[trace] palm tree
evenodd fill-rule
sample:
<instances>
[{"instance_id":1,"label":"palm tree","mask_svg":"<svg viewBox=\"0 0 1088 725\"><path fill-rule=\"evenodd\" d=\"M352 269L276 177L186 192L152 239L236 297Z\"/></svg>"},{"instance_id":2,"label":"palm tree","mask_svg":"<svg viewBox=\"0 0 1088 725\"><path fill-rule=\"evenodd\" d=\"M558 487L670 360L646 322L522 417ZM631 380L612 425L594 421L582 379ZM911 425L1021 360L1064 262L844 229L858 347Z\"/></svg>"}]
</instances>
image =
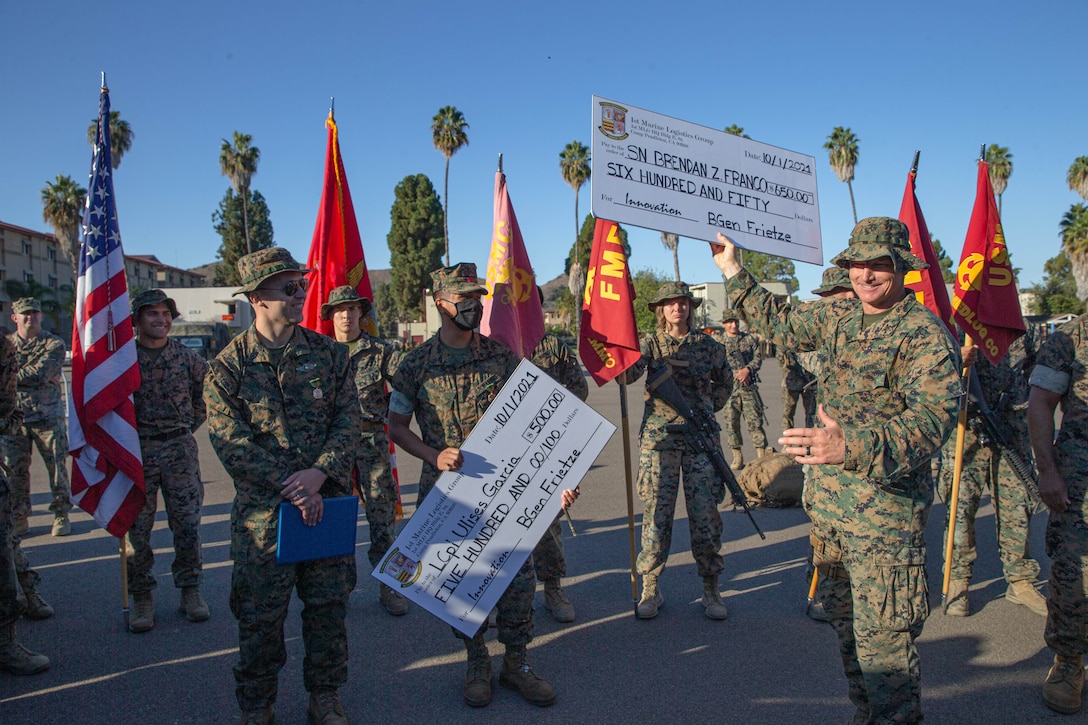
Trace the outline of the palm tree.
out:
<instances>
[{"instance_id":1,"label":"palm tree","mask_svg":"<svg viewBox=\"0 0 1088 725\"><path fill-rule=\"evenodd\" d=\"M1007 147L1001 147L996 144L992 144L986 149L985 159L989 167L989 175L994 192L998 197L999 217L1001 216L1002 200L1003 193L1007 187L1008 180L1013 170L1012 155Z\"/></svg>"},{"instance_id":2,"label":"palm tree","mask_svg":"<svg viewBox=\"0 0 1088 725\"><path fill-rule=\"evenodd\" d=\"M448 226L448 183L449 163L452 156L463 146L467 146L469 142L466 131L469 127L462 113L453 106L446 106L441 108L432 120L432 133L433 145L445 158L445 175L443 201L443 218L446 267L450 265Z\"/></svg>"},{"instance_id":3,"label":"palm tree","mask_svg":"<svg viewBox=\"0 0 1088 725\"><path fill-rule=\"evenodd\" d=\"M573 188L575 195L575 250L574 263L570 272L570 285L572 294L579 298L584 292L584 279L580 264L579 233L579 194L581 186L589 180L591 175L591 158L590 149L575 139L566 145L563 151L559 154L561 174L565 182ZM579 279L583 288L578 290Z\"/></svg>"},{"instance_id":4,"label":"palm tree","mask_svg":"<svg viewBox=\"0 0 1088 725\"><path fill-rule=\"evenodd\" d=\"M1083 198L1088 199L1088 156L1082 156L1075 159L1070 167L1067 176L1067 181L1071 190L1075 191Z\"/></svg>"},{"instance_id":5,"label":"palm tree","mask_svg":"<svg viewBox=\"0 0 1088 725\"><path fill-rule=\"evenodd\" d=\"M739 126L735 124L733 124L723 129L725 133L744 138L751 138L746 134L744 132L744 128Z\"/></svg>"},{"instance_id":6,"label":"palm tree","mask_svg":"<svg viewBox=\"0 0 1088 725\"><path fill-rule=\"evenodd\" d=\"M225 139L222 140L219 162L222 175L228 176L237 195L241 197L243 205L243 228L246 241L247 254L253 252L248 227L248 211L249 189L252 176L256 173L260 157L260 149L251 145L252 136L235 131L233 135L233 145Z\"/></svg>"},{"instance_id":7,"label":"palm tree","mask_svg":"<svg viewBox=\"0 0 1088 725\"><path fill-rule=\"evenodd\" d=\"M68 175L58 175L55 182L47 182L41 191L41 200L43 204L43 220L51 225L63 253L68 257L73 269L73 276L78 277L78 266L80 239L80 230L86 202L87 190L81 187Z\"/></svg>"},{"instance_id":8,"label":"palm tree","mask_svg":"<svg viewBox=\"0 0 1088 725\"><path fill-rule=\"evenodd\" d=\"M1073 274L1077 288L1077 296L1082 301L1088 300L1088 206L1081 203L1076 203L1064 214L1059 226L1063 250L1071 262Z\"/></svg>"},{"instance_id":9,"label":"palm tree","mask_svg":"<svg viewBox=\"0 0 1088 725\"><path fill-rule=\"evenodd\" d=\"M114 170L119 167L123 155L131 148L134 135L129 123L121 118L118 111L111 111L109 123L111 159L111 165ZM91 121L87 134L88 141L92 147L97 143L98 117Z\"/></svg>"},{"instance_id":10,"label":"palm tree","mask_svg":"<svg viewBox=\"0 0 1088 725\"><path fill-rule=\"evenodd\" d=\"M859 155L859 140L853 133L850 128L835 127L824 146L829 153L829 162L841 183L845 182L848 186L855 225L857 224L856 206L852 189L852 182Z\"/></svg>"},{"instance_id":11,"label":"palm tree","mask_svg":"<svg viewBox=\"0 0 1088 725\"><path fill-rule=\"evenodd\" d=\"M678 258L678 249L679 239L678 235L671 233L661 232L661 238L662 244L672 252L674 261L674 273L676 282L680 282L681 280Z\"/></svg>"}]
</instances>

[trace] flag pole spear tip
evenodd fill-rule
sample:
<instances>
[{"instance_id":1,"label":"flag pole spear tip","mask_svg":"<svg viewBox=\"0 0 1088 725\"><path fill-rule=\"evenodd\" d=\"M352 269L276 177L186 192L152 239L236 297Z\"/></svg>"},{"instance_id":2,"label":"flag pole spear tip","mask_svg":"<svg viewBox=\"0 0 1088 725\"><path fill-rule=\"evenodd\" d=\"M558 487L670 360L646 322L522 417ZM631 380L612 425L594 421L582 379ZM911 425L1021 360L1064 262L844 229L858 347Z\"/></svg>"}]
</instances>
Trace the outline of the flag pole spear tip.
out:
<instances>
[{"instance_id":1,"label":"flag pole spear tip","mask_svg":"<svg viewBox=\"0 0 1088 725\"><path fill-rule=\"evenodd\" d=\"M985 150L986 146L984 142L980 147L979 161L983 161L985 158Z\"/></svg>"},{"instance_id":2,"label":"flag pole spear tip","mask_svg":"<svg viewBox=\"0 0 1088 725\"><path fill-rule=\"evenodd\" d=\"M334 97L330 97L330 106L329 113L330 117L333 117L334 113L335 102L335 98Z\"/></svg>"},{"instance_id":3,"label":"flag pole spear tip","mask_svg":"<svg viewBox=\"0 0 1088 725\"><path fill-rule=\"evenodd\" d=\"M106 72L101 70L101 87L103 90L107 90Z\"/></svg>"},{"instance_id":4,"label":"flag pole spear tip","mask_svg":"<svg viewBox=\"0 0 1088 725\"><path fill-rule=\"evenodd\" d=\"M498 156L498 172L501 173L503 172L502 154L501 152Z\"/></svg>"},{"instance_id":5,"label":"flag pole spear tip","mask_svg":"<svg viewBox=\"0 0 1088 725\"><path fill-rule=\"evenodd\" d=\"M916 175L917 173L920 155L920 150L915 150L914 156L910 173Z\"/></svg>"}]
</instances>

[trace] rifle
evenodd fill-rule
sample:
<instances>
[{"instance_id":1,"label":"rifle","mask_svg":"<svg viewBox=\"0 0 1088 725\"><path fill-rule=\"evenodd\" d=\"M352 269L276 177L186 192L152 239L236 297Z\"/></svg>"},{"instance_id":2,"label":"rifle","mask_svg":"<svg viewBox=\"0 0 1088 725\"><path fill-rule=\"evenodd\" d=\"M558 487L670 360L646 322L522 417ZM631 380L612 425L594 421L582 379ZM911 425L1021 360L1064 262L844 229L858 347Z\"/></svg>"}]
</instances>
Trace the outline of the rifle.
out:
<instances>
[{"instance_id":1,"label":"rifle","mask_svg":"<svg viewBox=\"0 0 1088 725\"><path fill-rule=\"evenodd\" d=\"M997 412L986 403L976 369L973 365L970 373L969 394L976 404L978 414L977 419L981 425L981 430L976 430L981 445L985 445L988 439L998 447L1015 474L1024 486L1036 507L1042 503L1038 487L1037 473L1020 455L1004 434L997 418Z\"/></svg>"},{"instance_id":2,"label":"rifle","mask_svg":"<svg viewBox=\"0 0 1088 725\"><path fill-rule=\"evenodd\" d=\"M734 474L726 462L720 446L720 439L713 429L704 411L692 409L673 378L671 370L666 365L661 373L647 380L647 387L655 392L660 399L672 408L687 422L682 424L666 425L666 430L671 433L675 432L684 434L688 442L697 451L706 454L718 474L731 493L735 507L741 507L747 515L761 539L767 539L752 514L752 510Z\"/></svg>"},{"instance_id":3,"label":"rifle","mask_svg":"<svg viewBox=\"0 0 1088 725\"><path fill-rule=\"evenodd\" d=\"M757 416L762 422L765 427L770 425L766 415L766 408L763 402L759 389L760 378L757 371L750 370L749 378L744 385L734 383L734 394L738 394L741 388L749 390L757 410ZM734 372L748 366L742 359L738 350L732 350L726 344L728 361ZM760 354L758 348L754 354Z\"/></svg>"}]
</instances>

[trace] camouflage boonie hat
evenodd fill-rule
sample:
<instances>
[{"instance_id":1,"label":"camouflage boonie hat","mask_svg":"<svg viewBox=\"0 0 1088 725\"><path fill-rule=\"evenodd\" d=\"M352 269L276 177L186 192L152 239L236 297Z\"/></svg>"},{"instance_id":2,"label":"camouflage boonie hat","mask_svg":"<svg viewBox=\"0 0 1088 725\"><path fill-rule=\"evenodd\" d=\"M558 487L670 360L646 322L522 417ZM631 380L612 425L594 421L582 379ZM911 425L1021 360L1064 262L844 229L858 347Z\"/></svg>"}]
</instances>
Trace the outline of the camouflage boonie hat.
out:
<instances>
[{"instance_id":1,"label":"camouflage boonie hat","mask_svg":"<svg viewBox=\"0 0 1088 725\"><path fill-rule=\"evenodd\" d=\"M276 274L288 271L293 271L305 274L311 270L303 268L292 256L287 249L280 247L270 247L243 256L237 260L237 269L243 286L234 292L231 296L254 291L263 281Z\"/></svg>"},{"instance_id":2,"label":"camouflage boonie hat","mask_svg":"<svg viewBox=\"0 0 1088 725\"><path fill-rule=\"evenodd\" d=\"M160 289L151 289L137 294L131 298L130 304L132 317L135 317L142 307L156 304L165 303L170 311L173 320L180 316L174 300L170 298Z\"/></svg>"},{"instance_id":3,"label":"camouflage boonie hat","mask_svg":"<svg viewBox=\"0 0 1088 725\"><path fill-rule=\"evenodd\" d=\"M42 312L41 302L37 299L32 297L24 297L16 300L13 304L13 312L16 314L22 314L29 311L33 311Z\"/></svg>"},{"instance_id":4,"label":"camouflage boonie hat","mask_svg":"<svg viewBox=\"0 0 1088 725\"><path fill-rule=\"evenodd\" d=\"M895 265L898 271L914 271L928 268L928 264L911 253L908 227L899 220L887 217L871 217L859 221L851 233L848 248L831 259L831 264L846 268L852 262L872 261L884 257L889 257L900 262Z\"/></svg>"},{"instance_id":5,"label":"camouflage boonie hat","mask_svg":"<svg viewBox=\"0 0 1088 725\"><path fill-rule=\"evenodd\" d=\"M321 305L320 312L320 318L323 320L329 320L334 312L334 308L339 305L351 303L360 303L363 316L367 315L371 308L371 304L370 300L360 296L354 287L347 285L343 285L332 290L329 295L327 302Z\"/></svg>"},{"instance_id":6,"label":"camouflage boonie hat","mask_svg":"<svg viewBox=\"0 0 1088 725\"><path fill-rule=\"evenodd\" d=\"M681 282L665 282L658 289L654 296L647 304L648 308L651 310L655 309L660 303L666 300L681 297L685 297L689 299L692 308L698 308L703 302L702 298L695 297L690 290L688 284Z\"/></svg>"},{"instance_id":7,"label":"camouflage boonie hat","mask_svg":"<svg viewBox=\"0 0 1088 725\"><path fill-rule=\"evenodd\" d=\"M487 288L477 276L476 264L463 262L449 267L444 267L431 272L432 284L432 295L441 292L447 292L459 294L466 294L479 291L485 295L488 294Z\"/></svg>"},{"instance_id":8,"label":"camouflage boonie hat","mask_svg":"<svg viewBox=\"0 0 1088 725\"><path fill-rule=\"evenodd\" d=\"M837 266L833 266L824 270L821 280L821 285L812 291L812 293L821 296L827 296L839 289L848 290L853 290L848 270Z\"/></svg>"}]
</instances>

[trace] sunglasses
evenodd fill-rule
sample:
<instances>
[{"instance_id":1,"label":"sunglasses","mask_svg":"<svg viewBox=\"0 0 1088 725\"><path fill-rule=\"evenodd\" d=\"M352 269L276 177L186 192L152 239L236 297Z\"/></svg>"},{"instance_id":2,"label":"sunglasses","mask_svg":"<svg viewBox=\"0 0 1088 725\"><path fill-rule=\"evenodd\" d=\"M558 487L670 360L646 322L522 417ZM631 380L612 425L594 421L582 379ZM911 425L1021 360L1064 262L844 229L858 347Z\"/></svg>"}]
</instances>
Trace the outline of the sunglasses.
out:
<instances>
[{"instance_id":1,"label":"sunglasses","mask_svg":"<svg viewBox=\"0 0 1088 725\"><path fill-rule=\"evenodd\" d=\"M287 283L282 288L258 287L257 290L263 290L283 292L287 297L293 297L300 288L304 291L308 290L309 282L308 278L302 278L297 280L293 280Z\"/></svg>"}]
</instances>

